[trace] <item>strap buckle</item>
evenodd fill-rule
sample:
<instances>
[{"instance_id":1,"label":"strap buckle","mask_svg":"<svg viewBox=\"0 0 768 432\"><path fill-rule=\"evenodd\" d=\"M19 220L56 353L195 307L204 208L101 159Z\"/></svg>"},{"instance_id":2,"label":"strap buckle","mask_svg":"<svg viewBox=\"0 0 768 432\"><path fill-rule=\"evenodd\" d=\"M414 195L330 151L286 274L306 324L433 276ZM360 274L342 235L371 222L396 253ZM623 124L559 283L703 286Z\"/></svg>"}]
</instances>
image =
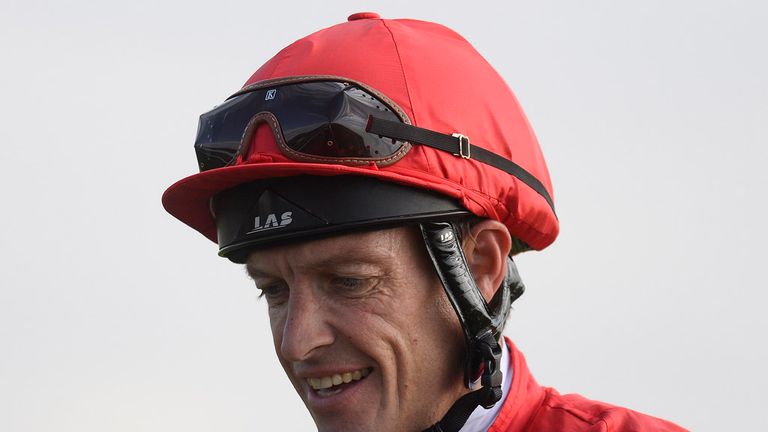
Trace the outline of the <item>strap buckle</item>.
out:
<instances>
[{"instance_id":1,"label":"strap buckle","mask_svg":"<svg viewBox=\"0 0 768 432\"><path fill-rule=\"evenodd\" d=\"M465 159L471 159L471 146L469 137L465 135L458 133L453 133L452 136L458 139L458 153L452 153L456 156L460 156Z\"/></svg>"},{"instance_id":2,"label":"strap buckle","mask_svg":"<svg viewBox=\"0 0 768 432\"><path fill-rule=\"evenodd\" d=\"M480 403L484 408L488 409L495 405L500 399L502 395L503 371L500 370L502 351L502 347L495 338L492 331L486 329L477 339L477 348L484 366L481 378L484 392L484 400Z\"/></svg>"}]
</instances>

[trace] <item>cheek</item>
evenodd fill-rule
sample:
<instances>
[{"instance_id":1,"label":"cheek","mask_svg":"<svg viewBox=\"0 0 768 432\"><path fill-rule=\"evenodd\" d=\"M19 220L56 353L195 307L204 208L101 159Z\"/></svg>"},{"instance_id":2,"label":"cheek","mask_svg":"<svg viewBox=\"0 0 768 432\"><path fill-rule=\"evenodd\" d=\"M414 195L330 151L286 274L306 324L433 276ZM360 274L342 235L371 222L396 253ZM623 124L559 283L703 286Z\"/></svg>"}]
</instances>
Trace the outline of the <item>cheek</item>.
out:
<instances>
[{"instance_id":1,"label":"cheek","mask_svg":"<svg viewBox=\"0 0 768 432\"><path fill-rule=\"evenodd\" d=\"M290 382L299 395L302 395L302 390L300 384L297 379L293 374L291 367L291 363L283 356L281 348L283 339L283 333L285 321L285 315L277 313L274 311L270 310L269 315L271 333L272 333L274 351L279 362Z\"/></svg>"},{"instance_id":2,"label":"cheek","mask_svg":"<svg viewBox=\"0 0 768 432\"><path fill-rule=\"evenodd\" d=\"M441 289L440 295L436 297L432 303L432 307L429 314L431 318L430 322L433 329L434 340L440 345L445 353L448 360L456 360L451 363L459 366L463 360L464 347L465 343L462 329L458 318L446 295Z\"/></svg>"},{"instance_id":3,"label":"cheek","mask_svg":"<svg viewBox=\"0 0 768 432\"><path fill-rule=\"evenodd\" d=\"M422 287L423 295L412 298L402 304L397 312L401 341L408 346L404 356L417 363L419 369L436 370L443 377L453 377L457 370L463 372L464 347L465 343L462 329L457 316L441 286L437 281L438 286Z\"/></svg>"},{"instance_id":4,"label":"cheek","mask_svg":"<svg viewBox=\"0 0 768 432\"><path fill-rule=\"evenodd\" d=\"M270 327L273 340L273 344L277 355L282 364L283 360L280 354L280 345L281 347L285 320L285 316L277 311L270 308L268 312Z\"/></svg>"}]
</instances>

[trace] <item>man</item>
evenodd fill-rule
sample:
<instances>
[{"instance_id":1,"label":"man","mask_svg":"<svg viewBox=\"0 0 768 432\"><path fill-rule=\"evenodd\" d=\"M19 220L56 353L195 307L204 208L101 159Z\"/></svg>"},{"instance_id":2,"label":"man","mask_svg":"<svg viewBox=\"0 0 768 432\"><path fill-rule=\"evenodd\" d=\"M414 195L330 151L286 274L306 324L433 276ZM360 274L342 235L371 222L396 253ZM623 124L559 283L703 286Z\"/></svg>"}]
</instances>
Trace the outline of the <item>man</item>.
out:
<instances>
[{"instance_id":1,"label":"man","mask_svg":"<svg viewBox=\"0 0 768 432\"><path fill-rule=\"evenodd\" d=\"M494 69L460 36L439 24L410 20L384 20L372 12L350 15L348 22L316 32L288 46L261 67L233 97L201 117L195 147L201 172L172 185L162 197L166 210L220 245L220 255L245 265L267 302L275 349L283 367L321 431L355 431L682 430L675 425L643 414L539 386L530 374L520 351L500 335L512 302L524 291L511 255L550 245L559 233L550 178L536 138L514 96Z\"/></svg>"}]
</instances>

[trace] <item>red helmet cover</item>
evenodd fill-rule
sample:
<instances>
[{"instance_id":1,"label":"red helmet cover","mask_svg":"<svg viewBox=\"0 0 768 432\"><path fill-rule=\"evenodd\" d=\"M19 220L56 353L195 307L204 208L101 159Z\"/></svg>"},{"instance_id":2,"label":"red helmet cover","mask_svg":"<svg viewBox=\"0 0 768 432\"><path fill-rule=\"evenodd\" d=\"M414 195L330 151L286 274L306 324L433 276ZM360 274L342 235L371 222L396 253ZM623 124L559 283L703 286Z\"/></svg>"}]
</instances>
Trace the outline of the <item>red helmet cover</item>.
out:
<instances>
[{"instance_id":1,"label":"red helmet cover","mask_svg":"<svg viewBox=\"0 0 768 432\"><path fill-rule=\"evenodd\" d=\"M244 86L264 80L297 76L331 75L364 83L389 97L403 109L414 125L448 134L457 132L468 136L473 143L513 161L537 178L554 199L551 181L539 144L516 98L504 81L487 61L460 35L439 24L408 19L384 20L368 15L319 31L297 41L282 50L254 73ZM436 191L454 198L474 214L502 221L514 236L535 249L542 249L554 241L559 231L559 224L553 210L542 196L513 176L490 166L423 146L417 145L397 163L384 167L354 167L293 161L280 152L266 127L260 127L254 137L248 158L242 163L193 175L173 184L163 195L163 204L170 213L214 241L216 237L215 223L209 207L210 198L216 193L240 184L263 178L304 174L317 175L362 175Z\"/></svg>"}]
</instances>

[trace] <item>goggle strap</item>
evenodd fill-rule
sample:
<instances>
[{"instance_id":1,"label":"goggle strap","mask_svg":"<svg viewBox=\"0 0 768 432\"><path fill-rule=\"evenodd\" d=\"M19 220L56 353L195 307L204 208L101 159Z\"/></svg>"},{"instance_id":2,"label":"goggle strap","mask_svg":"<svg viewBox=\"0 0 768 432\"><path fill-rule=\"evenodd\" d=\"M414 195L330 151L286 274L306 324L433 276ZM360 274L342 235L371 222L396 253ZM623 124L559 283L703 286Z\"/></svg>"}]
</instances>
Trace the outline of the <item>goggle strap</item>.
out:
<instances>
[{"instance_id":1,"label":"goggle strap","mask_svg":"<svg viewBox=\"0 0 768 432\"><path fill-rule=\"evenodd\" d=\"M459 134L449 135L407 124L369 116L366 128L367 132L377 135L423 145L456 155L468 159L472 159L501 170L515 177L530 187L545 199L557 218L552 198L540 180L516 163L491 151L470 143L468 137Z\"/></svg>"}]
</instances>

